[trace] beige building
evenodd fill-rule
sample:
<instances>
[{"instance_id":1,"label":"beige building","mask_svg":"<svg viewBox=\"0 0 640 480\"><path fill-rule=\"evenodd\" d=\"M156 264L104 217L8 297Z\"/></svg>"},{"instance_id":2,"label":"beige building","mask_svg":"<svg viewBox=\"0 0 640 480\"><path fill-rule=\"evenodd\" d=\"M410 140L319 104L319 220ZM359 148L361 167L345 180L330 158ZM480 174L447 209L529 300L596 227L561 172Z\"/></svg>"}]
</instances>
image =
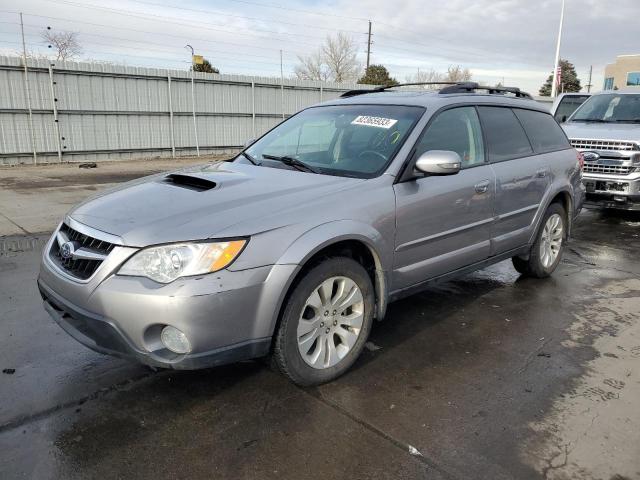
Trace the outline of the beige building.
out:
<instances>
[{"instance_id":1,"label":"beige building","mask_svg":"<svg viewBox=\"0 0 640 480\"><path fill-rule=\"evenodd\" d=\"M609 64L605 67L604 84L603 89L606 90L630 88L636 88L640 89L640 54L634 55L621 55L616 57L615 63Z\"/></svg>"}]
</instances>

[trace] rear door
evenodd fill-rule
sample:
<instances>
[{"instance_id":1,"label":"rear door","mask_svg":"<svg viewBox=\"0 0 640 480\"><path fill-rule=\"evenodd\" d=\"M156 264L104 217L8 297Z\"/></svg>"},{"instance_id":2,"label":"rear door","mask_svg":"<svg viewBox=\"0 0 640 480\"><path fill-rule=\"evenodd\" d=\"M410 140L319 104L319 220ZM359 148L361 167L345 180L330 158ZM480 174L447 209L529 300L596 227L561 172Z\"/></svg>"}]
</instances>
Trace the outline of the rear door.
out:
<instances>
[{"instance_id":1,"label":"rear door","mask_svg":"<svg viewBox=\"0 0 640 480\"><path fill-rule=\"evenodd\" d=\"M483 106L478 108L487 143L488 154L496 179L495 222L492 229L492 238L491 255L496 255L524 245L528 242L533 226L535 216L550 182L549 157L536 153L515 111L507 107ZM518 115L529 121L528 111L517 109ZM555 122L549 114L540 113L551 121Z\"/></svg>"},{"instance_id":2,"label":"rear door","mask_svg":"<svg viewBox=\"0 0 640 480\"><path fill-rule=\"evenodd\" d=\"M486 162L481 128L476 110L472 105L448 109L436 114L417 143L410 167L412 172L415 161L423 152L431 150L446 150L458 152L462 160L462 170L457 174L446 176L426 176L397 183L394 187L396 198L396 240L392 281L392 290L398 290L477 262L487 258L490 251L490 226L492 218L495 179L490 165Z\"/></svg>"}]
</instances>

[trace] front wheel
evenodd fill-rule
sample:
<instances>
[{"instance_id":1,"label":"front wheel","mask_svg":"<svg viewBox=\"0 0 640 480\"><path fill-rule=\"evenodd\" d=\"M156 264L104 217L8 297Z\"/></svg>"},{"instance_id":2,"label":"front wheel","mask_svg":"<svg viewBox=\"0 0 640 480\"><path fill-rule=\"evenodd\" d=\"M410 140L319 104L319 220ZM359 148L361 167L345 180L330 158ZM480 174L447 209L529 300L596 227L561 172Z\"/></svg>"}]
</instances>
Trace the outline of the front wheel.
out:
<instances>
[{"instance_id":1,"label":"front wheel","mask_svg":"<svg viewBox=\"0 0 640 480\"><path fill-rule=\"evenodd\" d=\"M557 203L552 203L545 213L539 230L537 234L528 259L524 259L520 257L513 257L512 261L515 269L520 273L538 278L544 278L550 276L555 270L560 262L566 238L567 238L566 213L563 207Z\"/></svg>"},{"instance_id":2,"label":"front wheel","mask_svg":"<svg viewBox=\"0 0 640 480\"><path fill-rule=\"evenodd\" d=\"M274 346L273 359L280 371L295 383L304 386L315 385L331 381L346 372L362 352L371 328L375 301L372 282L365 268L351 258L339 257L329 259L309 270L293 289L283 313Z\"/></svg>"}]
</instances>

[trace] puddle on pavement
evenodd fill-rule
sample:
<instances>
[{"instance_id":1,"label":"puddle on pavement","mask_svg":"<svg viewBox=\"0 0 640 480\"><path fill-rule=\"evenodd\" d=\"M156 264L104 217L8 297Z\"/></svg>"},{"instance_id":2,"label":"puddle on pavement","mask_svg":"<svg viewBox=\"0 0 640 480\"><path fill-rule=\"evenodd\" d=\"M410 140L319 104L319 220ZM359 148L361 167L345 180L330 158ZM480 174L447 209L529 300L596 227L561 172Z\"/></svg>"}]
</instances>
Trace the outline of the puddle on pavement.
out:
<instances>
[{"instance_id":1,"label":"puddle on pavement","mask_svg":"<svg viewBox=\"0 0 640 480\"><path fill-rule=\"evenodd\" d=\"M588 362L585 374L576 381L572 389L556 400L548 414L542 420L529 424L533 432L532 439L521 448L521 458L548 479L623 479L640 478L640 431L636 428L640 421L640 412L637 401L640 396L640 286L640 279L606 281L599 291L602 297L588 303L575 314L575 321L569 329L569 338L562 344L569 349L590 345L596 352L596 357Z\"/></svg>"}]
</instances>

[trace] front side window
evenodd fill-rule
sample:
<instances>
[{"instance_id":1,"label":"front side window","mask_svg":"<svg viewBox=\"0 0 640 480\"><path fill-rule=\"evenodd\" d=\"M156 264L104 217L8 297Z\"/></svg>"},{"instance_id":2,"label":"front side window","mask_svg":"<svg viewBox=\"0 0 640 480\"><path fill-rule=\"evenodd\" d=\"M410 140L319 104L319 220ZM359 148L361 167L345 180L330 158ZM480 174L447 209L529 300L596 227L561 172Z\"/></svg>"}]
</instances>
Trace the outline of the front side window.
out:
<instances>
[{"instance_id":1,"label":"front side window","mask_svg":"<svg viewBox=\"0 0 640 480\"><path fill-rule=\"evenodd\" d=\"M489 160L492 162L498 162L531 155L533 150L522 126L511 109L502 107L487 107L483 106L478 108L482 124L488 145Z\"/></svg>"},{"instance_id":2,"label":"front side window","mask_svg":"<svg viewBox=\"0 0 640 480\"><path fill-rule=\"evenodd\" d=\"M640 72L631 72L627 74L627 81L626 85L629 86L640 86Z\"/></svg>"},{"instance_id":3,"label":"front side window","mask_svg":"<svg viewBox=\"0 0 640 480\"><path fill-rule=\"evenodd\" d=\"M342 105L338 106L316 107L305 110L285 121L248 148L246 152L265 166L282 166L279 162L264 157L292 157L309 165L324 174L365 178L370 178L381 174L391 161L424 111L423 107L380 105Z\"/></svg>"},{"instance_id":4,"label":"front side window","mask_svg":"<svg viewBox=\"0 0 640 480\"><path fill-rule=\"evenodd\" d=\"M417 144L416 158L423 153L432 150L444 150L457 152L462 160L462 168L470 167L484 163L484 148L482 138L482 133L478 117L474 107L458 107L440 112L429 125Z\"/></svg>"},{"instance_id":5,"label":"front side window","mask_svg":"<svg viewBox=\"0 0 640 480\"><path fill-rule=\"evenodd\" d=\"M571 148L568 140L562 129L550 114L536 111L521 109L513 109L516 115L525 129L528 137L536 153L546 153Z\"/></svg>"},{"instance_id":6,"label":"front side window","mask_svg":"<svg viewBox=\"0 0 640 480\"><path fill-rule=\"evenodd\" d=\"M585 101L589 98L589 95L565 95L560 101L558 105L554 116L557 121L561 122L566 121L575 110Z\"/></svg>"},{"instance_id":7,"label":"front side window","mask_svg":"<svg viewBox=\"0 0 640 480\"><path fill-rule=\"evenodd\" d=\"M640 123L640 94L618 94L613 93L607 94L594 95L584 103L574 114L570 120L581 122L614 123L616 122L625 123Z\"/></svg>"}]
</instances>

